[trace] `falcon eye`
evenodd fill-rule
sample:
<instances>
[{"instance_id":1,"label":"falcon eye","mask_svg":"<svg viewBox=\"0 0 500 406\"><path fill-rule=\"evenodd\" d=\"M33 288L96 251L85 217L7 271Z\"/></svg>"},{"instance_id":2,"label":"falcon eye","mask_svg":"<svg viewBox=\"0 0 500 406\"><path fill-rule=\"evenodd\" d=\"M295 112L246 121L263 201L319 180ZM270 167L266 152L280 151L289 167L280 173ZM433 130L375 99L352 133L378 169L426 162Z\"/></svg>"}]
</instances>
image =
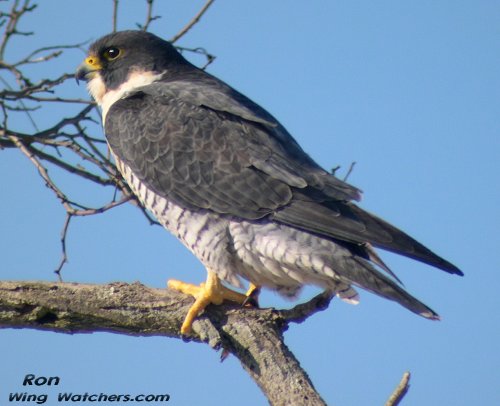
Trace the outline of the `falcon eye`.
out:
<instances>
[{"instance_id":1,"label":"falcon eye","mask_svg":"<svg viewBox=\"0 0 500 406\"><path fill-rule=\"evenodd\" d=\"M113 60L117 58L121 53L120 49L116 47L109 47L104 51L103 56L108 60Z\"/></svg>"}]
</instances>

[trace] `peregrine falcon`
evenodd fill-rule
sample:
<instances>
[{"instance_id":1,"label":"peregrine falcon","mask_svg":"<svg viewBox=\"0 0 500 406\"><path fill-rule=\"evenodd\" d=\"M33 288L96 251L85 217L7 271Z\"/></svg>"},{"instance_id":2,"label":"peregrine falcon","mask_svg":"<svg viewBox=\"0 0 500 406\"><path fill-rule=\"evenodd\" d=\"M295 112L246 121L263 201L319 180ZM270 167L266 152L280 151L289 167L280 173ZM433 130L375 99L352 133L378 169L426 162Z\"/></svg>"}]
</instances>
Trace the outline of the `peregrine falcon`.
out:
<instances>
[{"instance_id":1,"label":"peregrine falcon","mask_svg":"<svg viewBox=\"0 0 500 406\"><path fill-rule=\"evenodd\" d=\"M77 80L87 80L88 90L101 108L105 135L119 171L146 208L202 262L208 273L206 283L197 286L170 280L169 287L194 296L195 300L181 328L181 333L188 334L193 321L209 303L221 304L224 299L244 303L255 290L266 287L293 298L305 284L318 286L351 303L357 303L358 297L355 286L397 302L411 311L429 319L439 319L438 314L405 291L397 278L374 251L375 247L394 252L438 268L452 274L464 275L459 269L386 221L359 208L353 201L361 200L360 190L340 180L319 166L272 115L225 83L188 62L172 44L150 33L139 31L124 31L106 35L91 45L88 55L76 73ZM249 282L250 288L246 295L230 290L222 281L242 289L242 279Z\"/></svg>"}]
</instances>

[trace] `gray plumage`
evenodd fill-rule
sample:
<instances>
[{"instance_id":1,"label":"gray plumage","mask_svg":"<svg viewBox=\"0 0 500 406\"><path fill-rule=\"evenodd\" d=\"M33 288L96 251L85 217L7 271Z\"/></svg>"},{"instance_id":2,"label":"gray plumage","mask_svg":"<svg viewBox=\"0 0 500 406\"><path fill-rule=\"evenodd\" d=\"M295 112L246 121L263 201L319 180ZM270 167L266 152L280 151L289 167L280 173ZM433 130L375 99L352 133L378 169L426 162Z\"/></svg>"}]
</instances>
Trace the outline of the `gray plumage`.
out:
<instances>
[{"instance_id":1,"label":"gray plumage","mask_svg":"<svg viewBox=\"0 0 500 406\"><path fill-rule=\"evenodd\" d=\"M124 50L124 56L114 64L111 60L102 70L101 75L107 89L119 89L132 72L143 71L161 75L153 83L131 89L109 106L104 125L109 145L125 178L150 211L201 260L206 267L231 284L241 286L240 277L288 295L295 295L304 284L314 284L333 291L345 299L355 301L357 296L350 286L355 285L398 303L427 318L438 318L436 313L406 292L394 279L382 274L382 269L392 274L371 247L379 247L420 261L454 274L463 275L460 270L393 226L359 208L351 201L360 199L360 191L323 170L306 154L278 121L263 109L224 83L187 62L170 44L148 33L129 31L106 36L90 48L98 56L111 46Z\"/></svg>"}]
</instances>

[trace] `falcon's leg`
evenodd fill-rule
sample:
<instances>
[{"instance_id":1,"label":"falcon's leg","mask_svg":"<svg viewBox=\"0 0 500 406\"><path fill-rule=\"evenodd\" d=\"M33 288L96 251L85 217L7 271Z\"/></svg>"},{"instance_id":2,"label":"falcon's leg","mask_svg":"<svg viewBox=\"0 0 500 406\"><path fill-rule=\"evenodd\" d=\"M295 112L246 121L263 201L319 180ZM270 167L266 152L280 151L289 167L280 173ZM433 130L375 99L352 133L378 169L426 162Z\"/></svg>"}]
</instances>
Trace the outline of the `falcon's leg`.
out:
<instances>
[{"instance_id":1,"label":"falcon's leg","mask_svg":"<svg viewBox=\"0 0 500 406\"><path fill-rule=\"evenodd\" d=\"M185 335L189 333L194 319L210 304L220 305L226 300L232 301L243 305L247 299L246 295L233 291L223 286L220 280L214 271L208 270L207 280L199 286L194 285L175 280L168 280L168 287L186 294L193 296L196 300L189 310L181 328L181 334Z\"/></svg>"}]
</instances>

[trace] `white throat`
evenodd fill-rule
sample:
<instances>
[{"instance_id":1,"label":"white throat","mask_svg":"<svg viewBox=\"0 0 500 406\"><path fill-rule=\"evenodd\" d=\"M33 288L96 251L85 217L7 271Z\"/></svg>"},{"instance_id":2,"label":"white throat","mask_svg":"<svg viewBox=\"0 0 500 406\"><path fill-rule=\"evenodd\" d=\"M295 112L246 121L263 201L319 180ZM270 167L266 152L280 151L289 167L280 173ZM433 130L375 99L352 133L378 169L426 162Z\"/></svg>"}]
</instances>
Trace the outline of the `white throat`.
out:
<instances>
[{"instance_id":1,"label":"white throat","mask_svg":"<svg viewBox=\"0 0 500 406\"><path fill-rule=\"evenodd\" d=\"M127 96L127 94L140 87L148 85L156 81L161 78L162 74L155 74L151 72L135 71L130 73L128 79L116 89L107 91L103 81L100 75L96 75L88 82L87 87L89 92L96 101L102 110L102 121L104 127L106 115L112 105L118 100Z\"/></svg>"}]
</instances>

